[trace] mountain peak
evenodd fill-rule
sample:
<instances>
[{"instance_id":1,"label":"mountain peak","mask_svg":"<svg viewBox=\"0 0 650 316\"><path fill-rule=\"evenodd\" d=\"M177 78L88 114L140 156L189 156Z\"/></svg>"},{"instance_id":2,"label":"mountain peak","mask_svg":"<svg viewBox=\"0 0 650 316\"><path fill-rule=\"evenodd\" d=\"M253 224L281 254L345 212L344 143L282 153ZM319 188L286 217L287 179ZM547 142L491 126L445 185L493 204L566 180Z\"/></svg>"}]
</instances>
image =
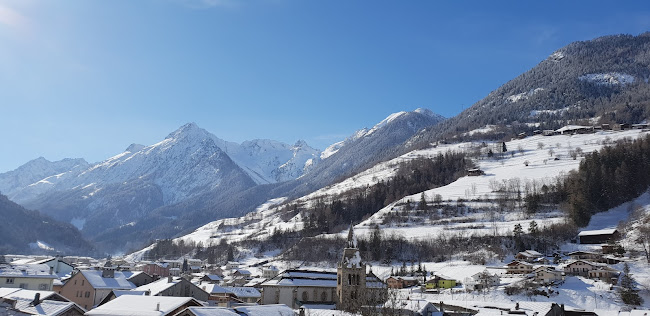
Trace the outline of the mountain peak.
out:
<instances>
[{"instance_id":1,"label":"mountain peak","mask_svg":"<svg viewBox=\"0 0 650 316\"><path fill-rule=\"evenodd\" d=\"M137 152L141 150L146 146L144 145L133 143L126 148L125 152L129 152L133 153Z\"/></svg>"},{"instance_id":2,"label":"mountain peak","mask_svg":"<svg viewBox=\"0 0 650 316\"><path fill-rule=\"evenodd\" d=\"M185 124L177 129L177 130L169 134L166 138L166 139L175 138L180 138L185 136L194 135L199 135L203 136L209 133L205 130L199 127L196 123L192 122Z\"/></svg>"}]
</instances>

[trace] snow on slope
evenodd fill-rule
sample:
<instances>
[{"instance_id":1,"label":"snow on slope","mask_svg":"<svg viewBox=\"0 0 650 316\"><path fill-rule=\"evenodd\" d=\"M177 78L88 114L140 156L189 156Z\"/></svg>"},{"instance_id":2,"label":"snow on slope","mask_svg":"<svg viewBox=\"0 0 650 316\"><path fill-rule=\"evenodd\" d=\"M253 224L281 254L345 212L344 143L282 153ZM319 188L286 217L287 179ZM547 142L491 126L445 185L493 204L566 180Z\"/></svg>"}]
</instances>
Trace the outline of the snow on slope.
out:
<instances>
[{"instance_id":1,"label":"snow on slope","mask_svg":"<svg viewBox=\"0 0 650 316\"><path fill-rule=\"evenodd\" d=\"M511 179L520 178L523 184L533 180L549 182L555 177L578 168L580 159L574 160L569 156L569 151L579 147L586 153L598 150L604 146L603 142L611 142L628 137L635 138L648 133L636 130L618 132L605 131L592 134L545 136L534 136L519 140L514 140L506 143L508 150L517 152L512 158L509 152L500 160L489 159L478 161L479 166L486 174L482 176L469 176L463 177L448 185L423 192L427 201L433 201L436 195L441 195L443 200L452 203L460 199L469 200L483 198L495 199L499 194L492 191L490 183L502 183ZM358 234L368 233L375 224L380 224L382 231L388 234L395 233L411 238L426 238L435 236L445 231L463 232L471 234L479 234L508 233L517 224L527 227L530 221L535 220L542 226L563 220L563 214L558 211L539 214L535 217L529 218L520 213L493 214L485 213L471 213L457 218L461 223L450 223L445 219L401 226L381 226L390 213L400 209L408 200L414 203L420 200L421 192L403 198L387 206L356 226ZM490 203L473 203L475 207L489 206ZM519 146L523 147L523 155L516 150ZM550 156L549 149L554 150L554 156ZM542 149L538 149L539 143L544 144ZM528 167L523 163L528 160Z\"/></svg>"}]
</instances>

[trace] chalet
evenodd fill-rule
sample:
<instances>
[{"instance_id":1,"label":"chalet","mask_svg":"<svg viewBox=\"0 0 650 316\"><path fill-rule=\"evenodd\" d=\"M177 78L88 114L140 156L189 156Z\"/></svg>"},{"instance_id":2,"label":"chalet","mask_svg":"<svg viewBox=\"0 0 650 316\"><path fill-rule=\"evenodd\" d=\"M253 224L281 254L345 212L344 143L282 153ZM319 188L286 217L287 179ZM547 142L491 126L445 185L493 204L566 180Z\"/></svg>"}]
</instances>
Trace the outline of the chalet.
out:
<instances>
[{"instance_id":1,"label":"chalet","mask_svg":"<svg viewBox=\"0 0 650 316\"><path fill-rule=\"evenodd\" d=\"M619 238L620 236L619 232L615 229L611 229L591 230L585 231L581 231L578 235L580 244L600 244L607 243L614 240Z\"/></svg>"},{"instance_id":2,"label":"chalet","mask_svg":"<svg viewBox=\"0 0 650 316\"><path fill-rule=\"evenodd\" d=\"M231 262L227 262L225 269L228 270L238 269L240 264L238 263L240 262L235 262L229 261Z\"/></svg>"},{"instance_id":3,"label":"chalet","mask_svg":"<svg viewBox=\"0 0 650 316\"><path fill-rule=\"evenodd\" d=\"M412 287L418 285L419 281L417 277L411 276L391 276L385 280L388 287L389 288L399 289Z\"/></svg>"},{"instance_id":4,"label":"chalet","mask_svg":"<svg viewBox=\"0 0 650 316\"><path fill-rule=\"evenodd\" d=\"M534 280L539 283L546 284L550 284L562 281L563 279L563 275L562 271L555 270L555 267L547 266L541 266L534 269L533 272L534 276Z\"/></svg>"},{"instance_id":5,"label":"chalet","mask_svg":"<svg viewBox=\"0 0 650 316\"><path fill-rule=\"evenodd\" d=\"M259 303L261 298L261 294L256 288L248 287L225 287L225 289L229 291L239 300L244 303L254 304Z\"/></svg>"},{"instance_id":6,"label":"chalet","mask_svg":"<svg viewBox=\"0 0 650 316\"><path fill-rule=\"evenodd\" d=\"M601 247L602 250L601 250L603 254L612 254L616 253L616 250L617 246L612 244L603 244Z\"/></svg>"},{"instance_id":7,"label":"chalet","mask_svg":"<svg viewBox=\"0 0 650 316\"><path fill-rule=\"evenodd\" d=\"M428 290L436 288L437 289L446 289L455 287L457 285L457 281L455 279L439 274L435 274L431 279L426 282L425 287Z\"/></svg>"},{"instance_id":8,"label":"chalet","mask_svg":"<svg viewBox=\"0 0 650 316\"><path fill-rule=\"evenodd\" d=\"M533 135L540 135L542 134L542 130L534 130L533 133Z\"/></svg>"},{"instance_id":9,"label":"chalet","mask_svg":"<svg viewBox=\"0 0 650 316\"><path fill-rule=\"evenodd\" d=\"M533 265L529 263L521 261L514 261L506 265L506 273L511 274L528 274L533 272Z\"/></svg>"},{"instance_id":10,"label":"chalet","mask_svg":"<svg viewBox=\"0 0 650 316\"><path fill-rule=\"evenodd\" d=\"M81 306L85 309L89 309L98 304L108 295L114 290L130 290L135 288L135 285L127 280L127 275L120 271L115 271L114 267L105 267L101 270L82 270L74 274L64 285L61 289L61 294L65 297Z\"/></svg>"},{"instance_id":11,"label":"chalet","mask_svg":"<svg viewBox=\"0 0 650 316\"><path fill-rule=\"evenodd\" d=\"M470 290L481 290L492 287L498 286L500 283L500 277L496 274L490 274L486 269L485 271L473 274L473 275L464 279L463 282L465 289Z\"/></svg>"},{"instance_id":12,"label":"chalet","mask_svg":"<svg viewBox=\"0 0 650 316\"><path fill-rule=\"evenodd\" d=\"M180 277L175 277L169 276L169 277L135 288L134 291L143 291L148 292L150 296L165 296L188 297L192 297L200 301L207 301L210 295L205 291L196 285L184 278Z\"/></svg>"},{"instance_id":13,"label":"chalet","mask_svg":"<svg viewBox=\"0 0 650 316\"><path fill-rule=\"evenodd\" d=\"M523 139L527 137L527 134L524 132L520 133L517 135L518 140L519 139Z\"/></svg>"},{"instance_id":14,"label":"chalet","mask_svg":"<svg viewBox=\"0 0 650 316\"><path fill-rule=\"evenodd\" d=\"M618 278L619 272L611 268L604 266L597 269L592 270L588 271L588 277L591 279L597 279L606 282L615 284L617 282Z\"/></svg>"},{"instance_id":15,"label":"chalet","mask_svg":"<svg viewBox=\"0 0 650 316\"><path fill-rule=\"evenodd\" d=\"M250 280L243 286L246 287L261 288L261 284L268 280L265 278L254 278Z\"/></svg>"},{"instance_id":16,"label":"chalet","mask_svg":"<svg viewBox=\"0 0 650 316\"><path fill-rule=\"evenodd\" d=\"M0 265L0 287L11 288L19 288L33 290L49 291L53 289L53 281L58 278L53 272L53 268L45 264L8 264L6 265Z\"/></svg>"},{"instance_id":17,"label":"chalet","mask_svg":"<svg viewBox=\"0 0 650 316\"><path fill-rule=\"evenodd\" d=\"M536 251L532 250L526 250L515 255L515 259L531 263L537 260L538 259L543 258L542 254Z\"/></svg>"},{"instance_id":18,"label":"chalet","mask_svg":"<svg viewBox=\"0 0 650 316\"><path fill-rule=\"evenodd\" d=\"M571 259L576 260L581 260L598 261L602 259L602 255L598 253L583 251L575 251L567 254Z\"/></svg>"},{"instance_id":19,"label":"chalet","mask_svg":"<svg viewBox=\"0 0 650 316\"><path fill-rule=\"evenodd\" d=\"M200 278L200 280L203 284L203 282L210 284L220 284L223 279L218 275L214 274L207 274Z\"/></svg>"},{"instance_id":20,"label":"chalet","mask_svg":"<svg viewBox=\"0 0 650 316\"><path fill-rule=\"evenodd\" d=\"M482 170L478 168L473 168L475 169L468 169L467 171L467 175L470 176L478 176L485 175L485 172Z\"/></svg>"},{"instance_id":21,"label":"chalet","mask_svg":"<svg viewBox=\"0 0 650 316\"><path fill-rule=\"evenodd\" d=\"M233 292L227 289L216 284L207 284L199 286L210 295L209 296L208 302L216 305L222 307L231 307L232 305L244 303L238 299Z\"/></svg>"},{"instance_id":22,"label":"chalet","mask_svg":"<svg viewBox=\"0 0 650 316\"><path fill-rule=\"evenodd\" d=\"M606 267L605 264L586 261L584 260L574 260L570 261L563 265L563 269L566 275L577 275L581 276L588 277L589 271L593 270L597 270Z\"/></svg>"},{"instance_id":23,"label":"chalet","mask_svg":"<svg viewBox=\"0 0 650 316\"><path fill-rule=\"evenodd\" d=\"M85 316L122 316L126 315L137 316L137 315L148 316L154 315L159 316L168 316L175 315L188 307L197 306L202 306L204 305L192 297L178 297L156 296L144 296L122 295L111 301L98 307L86 312Z\"/></svg>"},{"instance_id":24,"label":"chalet","mask_svg":"<svg viewBox=\"0 0 650 316\"><path fill-rule=\"evenodd\" d=\"M602 131L603 130L612 130L612 126L611 128L610 124L601 124Z\"/></svg>"},{"instance_id":25,"label":"chalet","mask_svg":"<svg viewBox=\"0 0 650 316\"><path fill-rule=\"evenodd\" d=\"M639 124L632 124L632 129L646 129L650 126L649 125L648 123L641 123Z\"/></svg>"},{"instance_id":26,"label":"chalet","mask_svg":"<svg viewBox=\"0 0 650 316\"><path fill-rule=\"evenodd\" d=\"M543 136L552 136L560 134L554 130L543 130L542 133Z\"/></svg>"}]
</instances>

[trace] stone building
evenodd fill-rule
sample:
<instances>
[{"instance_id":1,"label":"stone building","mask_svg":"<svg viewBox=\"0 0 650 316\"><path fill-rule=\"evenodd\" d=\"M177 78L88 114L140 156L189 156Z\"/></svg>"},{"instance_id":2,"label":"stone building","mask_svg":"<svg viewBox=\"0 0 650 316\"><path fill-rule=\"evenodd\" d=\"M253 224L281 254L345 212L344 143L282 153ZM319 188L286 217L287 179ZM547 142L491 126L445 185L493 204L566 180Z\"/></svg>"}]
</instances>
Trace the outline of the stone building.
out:
<instances>
[{"instance_id":1,"label":"stone building","mask_svg":"<svg viewBox=\"0 0 650 316\"><path fill-rule=\"evenodd\" d=\"M343 252L343 256L337 267L337 294L338 298L337 305L337 309L348 311L357 311L366 305L374 305L385 301L387 291L386 284L380 281L372 272L366 274L366 265L362 260L352 226L350 226L347 239L346 245Z\"/></svg>"}]
</instances>

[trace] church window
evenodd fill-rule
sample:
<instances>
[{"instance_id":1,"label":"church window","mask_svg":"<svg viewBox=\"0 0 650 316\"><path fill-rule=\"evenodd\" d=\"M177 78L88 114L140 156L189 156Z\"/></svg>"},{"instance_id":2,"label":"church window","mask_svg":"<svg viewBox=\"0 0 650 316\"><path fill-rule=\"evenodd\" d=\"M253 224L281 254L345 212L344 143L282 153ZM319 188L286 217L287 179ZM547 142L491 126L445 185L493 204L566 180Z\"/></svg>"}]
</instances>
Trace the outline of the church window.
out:
<instances>
[{"instance_id":1,"label":"church window","mask_svg":"<svg viewBox=\"0 0 650 316\"><path fill-rule=\"evenodd\" d=\"M325 302L326 300L327 302L327 295L325 291L324 290L321 294L321 301Z\"/></svg>"},{"instance_id":2,"label":"church window","mask_svg":"<svg viewBox=\"0 0 650 316\"><path fill-rule=\"evenodd\" d=\"M309 292L305 291L302 294L302 301L307 301L309 300L308 293Z\"/></svg>"}]
</instances>

